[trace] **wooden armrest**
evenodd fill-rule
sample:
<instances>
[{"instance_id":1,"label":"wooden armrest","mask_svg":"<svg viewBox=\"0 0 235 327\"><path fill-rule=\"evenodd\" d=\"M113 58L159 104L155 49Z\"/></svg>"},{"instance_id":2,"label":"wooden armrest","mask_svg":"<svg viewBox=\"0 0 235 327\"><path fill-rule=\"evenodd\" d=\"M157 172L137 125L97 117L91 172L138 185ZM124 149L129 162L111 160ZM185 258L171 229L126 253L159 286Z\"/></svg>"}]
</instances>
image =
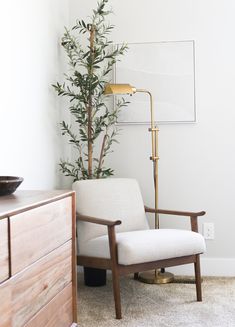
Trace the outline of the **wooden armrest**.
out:
<instances>
[{"instance_id":1,"label":"wooden armrest","mask_svg":"<svg viewBox=\"0 0 235 327\"><path fill-rule=\"evenodd\" d=\"M155 213L171 215L186 216L190 217L191 223L191 230L195 232L198 232L198 226L197 217L205 215L206 211L194 212L176 211L159 209L155 210L154 208L150 208L145 206L145 212Z\"/></svg>"},{"instance_id":2,"label":"wooden armrest","mask_svg":"<svg viewBox=\"0 0 235 327\"><path fill-rule=\"evenodd\" d=\"M122 222L119 220L114 221L102 219L100 218L93 217L77 214L77 219L81 221L93 223L101 225L110 226L120 225Z\"/></svg>"},{"instance_id":3,"label":"wooden armrest","mask_svg":"<svg viewBox=\"0 0 235 327\"><path fill-rule=\"evenodd\" d=\"M176 211L171 210L167 210L159 209L155 210L154 208L150 208L146 206L145 207L145 212L155 213L171 215L187 216L192 217L196 217L205 215L206 212L205 211L195 212Z\"/></svg>"}]
</instances>

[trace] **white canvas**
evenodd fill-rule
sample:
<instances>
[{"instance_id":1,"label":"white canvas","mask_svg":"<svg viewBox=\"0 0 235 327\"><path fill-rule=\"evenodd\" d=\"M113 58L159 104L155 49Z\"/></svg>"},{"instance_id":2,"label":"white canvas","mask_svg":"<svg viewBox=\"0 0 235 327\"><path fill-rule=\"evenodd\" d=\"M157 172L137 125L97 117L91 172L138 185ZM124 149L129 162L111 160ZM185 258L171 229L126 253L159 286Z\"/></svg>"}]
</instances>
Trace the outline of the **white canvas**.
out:
<instances>
[{"instance_id":1,"label":"white canvas","mask_svg":"<svg viewBox=\"0 0 235 327\"><path fill-rule=\"evenodd\" d=\"M170 42L140 43L129 44L129 49L126 55L122 57L120 62L117 62L115 70L115 83L128 83L137 88L149 90L153 96L153 103L156 122L195 122L196 118L195 111L194 59L194 41L172 41ZM132 102L127 107L123 109L119 119L119 123L148 123L150 120L150 112L149 95L141 93L137 93L131 97L125 96L127 100Z\"/></svg>"}]
</instances>

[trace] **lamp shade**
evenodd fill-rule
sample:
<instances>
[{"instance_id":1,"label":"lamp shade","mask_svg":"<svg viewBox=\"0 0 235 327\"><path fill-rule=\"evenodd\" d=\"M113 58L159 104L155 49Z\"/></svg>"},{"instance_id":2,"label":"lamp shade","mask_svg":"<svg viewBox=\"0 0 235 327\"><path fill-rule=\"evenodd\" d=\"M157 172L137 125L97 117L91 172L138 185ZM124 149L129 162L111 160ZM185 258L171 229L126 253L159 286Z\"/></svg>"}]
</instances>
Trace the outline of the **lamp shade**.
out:
<instances>
[{"instance_id":1,"label":"lamp shade","mask_svg":"<svg viewBox=\"0 0 235 327\"><path fill-rule=\"evenodd\" d=\"M136 92L136 89L129 84L106 84L104 91L105 96L106 95L119 94L125 95L123 94L132 94Z\"/></svg>"}]
</instances>

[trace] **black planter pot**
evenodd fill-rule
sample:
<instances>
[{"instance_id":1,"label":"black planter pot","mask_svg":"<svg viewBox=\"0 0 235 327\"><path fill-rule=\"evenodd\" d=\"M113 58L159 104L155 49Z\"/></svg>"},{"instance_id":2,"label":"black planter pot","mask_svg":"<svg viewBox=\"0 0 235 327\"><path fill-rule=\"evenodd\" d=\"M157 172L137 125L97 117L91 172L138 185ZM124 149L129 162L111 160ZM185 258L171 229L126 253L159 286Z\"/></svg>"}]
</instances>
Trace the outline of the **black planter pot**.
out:
<instances>
[{"instance_id":1,"label":"black planter pot","mask_svg":"<svg viewBox=\"0 0 235 327\"><path fill-rule=\"evenodd\" d=\"M84 267L84 282L86 286L96 287L98 286L102 286L106 285L106 270L102 269L91 268L89 267Z\"/></svg>"}]
</instances>

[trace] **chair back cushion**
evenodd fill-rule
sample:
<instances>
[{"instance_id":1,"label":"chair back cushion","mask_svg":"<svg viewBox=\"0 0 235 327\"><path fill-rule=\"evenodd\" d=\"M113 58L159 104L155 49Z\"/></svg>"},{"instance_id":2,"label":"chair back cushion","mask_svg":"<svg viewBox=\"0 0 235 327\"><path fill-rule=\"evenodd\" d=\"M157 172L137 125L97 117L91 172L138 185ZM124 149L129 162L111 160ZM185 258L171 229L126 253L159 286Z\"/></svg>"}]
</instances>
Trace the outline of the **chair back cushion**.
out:
<instances>
[{"instance_id":1,"label":"chair back cushion","mask_svg":"<svg viewBox=\"0 0 235 327\"><path fill-rule=\"evenodd\" d=\"M143 201L138 183L135 179L119 178L109 178L103 179L84 180L78 181L73 184L73 188L76 192L76 203L77 213L84 215L110 220L121 220L122 224L115 227L117 232L124 232L138 230L145 230L149 228L145 213ZM77 230L78 232L78 245L94 238L107 234L107 227L105 226L79 221Z\"/></svg>"}]
</instances>

